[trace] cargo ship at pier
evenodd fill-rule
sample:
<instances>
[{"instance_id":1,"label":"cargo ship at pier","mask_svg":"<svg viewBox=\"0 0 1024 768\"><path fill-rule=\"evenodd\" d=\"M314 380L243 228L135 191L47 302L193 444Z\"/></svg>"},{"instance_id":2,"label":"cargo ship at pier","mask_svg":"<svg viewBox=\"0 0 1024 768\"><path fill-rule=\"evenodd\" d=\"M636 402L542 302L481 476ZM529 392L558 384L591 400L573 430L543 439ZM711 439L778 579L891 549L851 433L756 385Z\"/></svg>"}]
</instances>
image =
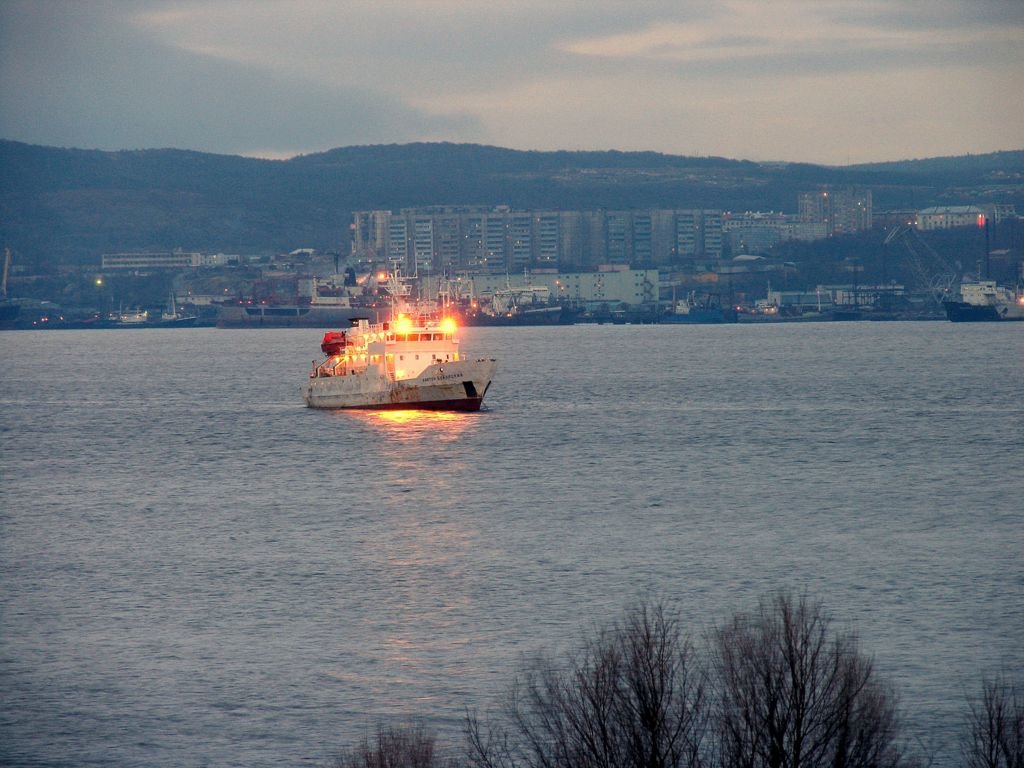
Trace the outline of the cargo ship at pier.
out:
<instances>
[{"instance_id":1,"label":"cargo ship at pier","mask_svg":"<svg viewBox=\"0 0 1024 768\"><path fill-rule=\"evenodd\" d=\"M1019 288L1015 291L999 285L993 280L983 280L961 284L959 299L948 298L942 302L948 319L953 322L981 322L1024 321L1024 291Z\"/></svg>"},{"instance_id":2,"label":"cargo ship at pier","mask_svg":"<svg viewBox=\"0 0 1024 768\"><path fill-rule=\"evenodd\" d=\"M346 288L327 280L323 285L317 277L307 281L309 294L305 296L296 295L285 301L276 300L260 301L246 299L218 305L216 325L221 328L320 328L345 327L353 320L365 318L375 322L386 315L387 309L368 304L362 296L352 297Z\"/></svg>"}]
</instances>

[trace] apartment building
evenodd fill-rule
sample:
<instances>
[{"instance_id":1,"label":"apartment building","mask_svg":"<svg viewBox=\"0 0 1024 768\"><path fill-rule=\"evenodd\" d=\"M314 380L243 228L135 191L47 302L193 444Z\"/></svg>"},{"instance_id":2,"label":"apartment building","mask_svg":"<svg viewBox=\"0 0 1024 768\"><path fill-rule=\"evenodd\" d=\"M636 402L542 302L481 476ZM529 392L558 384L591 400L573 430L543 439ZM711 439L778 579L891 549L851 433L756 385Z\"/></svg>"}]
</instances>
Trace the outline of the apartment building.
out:
<instances>
[{"instance_id":1,"label":"apartment building","mask_svg":"<svg viewBox=\"0 0 1024 768\"><path fill-rule=\"evenodd\" d=\"M531 286L537 288L546 288L551 298L578 305L615 304L623 303L635 306L656 302L659 296L660 276L657 269L642 269L638 270L612 265L606 265L600 269L578 272L560 272L556 271L535 273L525 276L521 273L505 275L477 275L472 277L470 290L474 296L485 297L507 287L520 288Z\"/></svg>"},{"instance_id":2,"label":"apartment building","mask_svg":"<svg viewBox=\"0 0 1024 768\"><path fill-rule=\"evenodd\" d=\"M720 259L724 247L722 211L699 210L609 210L587 211L519 210L507 207L449 206L382 211L355 212L351 227L353 256L366 260L386 259L411 274L463 271L497 274L518 273L531 268L591 269L601 264L647 266L676 263L699 258Z\"/></svg>"},{"instance_id":3,"label":"apartment building","mask_svg":"<svg viewBox=\"0 0 1024 768\"><path fill-rule=\"evenodd\" d=\"M723 225L726 244L733 255L748 254L758 255L767 253L772 247L782 242L793 240L813 241L827 237L826 224L818 222L800 222L798 216L776 212L746 212L725 214Z\"/></svg>"},{"instance_id":4,"label":"apartment building","mask_svg":"<svg viewBox=\"0 0 1024 768\"><path fill-rule=\"evenodd\" d=\"M857 187L834 188L825 187L812 192L803 192L798 195L798 216L800 222L822 224L828 236L858 232L870 229L872 225L872 196L870 190Z\"/></svg>"}]
</instances>

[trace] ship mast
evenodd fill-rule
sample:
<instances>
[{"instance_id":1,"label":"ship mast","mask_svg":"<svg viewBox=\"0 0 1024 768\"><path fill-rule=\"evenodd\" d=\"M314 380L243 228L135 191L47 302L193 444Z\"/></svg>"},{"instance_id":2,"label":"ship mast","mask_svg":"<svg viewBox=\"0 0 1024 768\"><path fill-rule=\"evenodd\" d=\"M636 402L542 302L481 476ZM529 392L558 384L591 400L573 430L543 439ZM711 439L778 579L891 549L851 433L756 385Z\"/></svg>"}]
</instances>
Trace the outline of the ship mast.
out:
<instances>
[{"instance_id":1,"label":"ship mast","mask_svg":"<svg viewBox=\"0 0 1024 768\"><path fill-rule=\"evenodd\" d=\"M984 230L985 260L984 279L987 280L991 279L990 264L990 233L988 216L986 216L984 220Z\"/></svg>"},{"instance_id":2,"label":"ship mast","mask_svg":"<svg viewBox=\"0 0 1024 768\"><path fill-rule=\"evenodd\" d=\"M11 253L9 247L5 247L4 252L4 258L2 276L2 280L0 280L0 298L5 299L7 298L7 294L8 276L11 259Z\"/></svg>"},{"instance_id":3,"label":"ship mast","mask_svg":"<svg viewBox=\"0 0 1024 768\"><path fill-rule=\"evenodd\" d=\"M396 320L400 313L411 311L408 305L411 292L411 288L407 281L403 280L400 275L397 262L393 266L387 277L387 289L390 295L391 303L391 321Z\"/></svg>"}]
</instances>

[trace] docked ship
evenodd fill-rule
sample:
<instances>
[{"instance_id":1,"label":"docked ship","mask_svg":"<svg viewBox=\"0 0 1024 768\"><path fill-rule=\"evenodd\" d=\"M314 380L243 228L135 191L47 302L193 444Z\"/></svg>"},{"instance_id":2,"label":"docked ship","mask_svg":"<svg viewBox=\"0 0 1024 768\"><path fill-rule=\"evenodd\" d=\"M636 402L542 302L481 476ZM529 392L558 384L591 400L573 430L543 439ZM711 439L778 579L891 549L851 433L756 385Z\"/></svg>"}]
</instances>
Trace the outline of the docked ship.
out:
<instances>
[{"instance_id":1,"label":"docked ship","mask_svg":"<svg viewBox=\"0 0 1024 768\"><path fill-rule=\"evenodd\" d=\"M959 299L944 299L943 304L948 320L955 322L981 322L1020 321L1024 320L1024 291L1020 290L1015 291L999 285L992 279L961 284Z\"/></svg>"},{"instance_id":2,"label":"docked ship","mask_svg":"<svg viewBox=\"0 0 1024 768\"><path fill-rule=\"evenodd\" d=\"M376 318L378 313L375 309L347 304L343 305L289 304L283 305L254 303L225 305L218 307L216 325L220 328L327 328L340 326L359 318Z\"/></svg>"},{"instance_id":3,"label":"docked ship","mask_svg":"<svg viewBox=\"0 0 1024 768\"><path fill-rule=\"evenodd\" d=\"M158 321L153 324L159 327L190 327L196 325L198 320L198 316L194 314L187 314L180 309L177 304L175 295L172 292L169 297L169 302L167 307L162 313Z\"/></svg>"},{"instance_id":4,"label":"docked ship","mask_svg":"<svg viewBox=\"0 0 1024 768\"><path fill-rule=\"evenodd\" d=\"M684 300L673 299L672 305L668 312L660 316L659 322L674 324L715 324L724 323L729 319L719 303L717 295L708 295L699 300L697 293L691 291Z\"/></svg>"},{"instance_id":5,"label":"docked ship","mask_svg":"<svg viewBox=\"0 0 1024 768\"><path fill-rule=\"evenodd\" d=\"M315 278L309 281L309 296L298 297L287 303L246 301L230 304L224 304L218 307L216 325L221 328L279 328L286 327L327 328L345 326L356 319L363 318L375 321L379 319L380 312L374 307L357 304L345 289L331 284L324 286Z\"/></svg>"},{"instance_id":6,"label":"docked ship","mask_svg":"<svg viewBox=\"0 0 1024 768\"><path fill-rule=\"evenodd\" d=\"M387 322L373 323L366 319L355 319L347 330L326 332L320 346L327 359L314 364L304 391L304 399L308 407L326 409L419 409L475 411L479 409L492 381L496 368L495 359L467 360L460 355L456 323L451 317L441 317L434 309L405 305L395 309Z\"/></svg>"},{"instance_id":7,"label":"docked ship","mask_svg":"<svg viewBox=\"0 0 1024 768\"><path fill-rule=\"evenodd\" d=\"M525 326L548 325L566 325L573 324L577 313L566 307L556 304L537 306L518 306L499 312L487 307L470 307L463 311L463 319L467 325L476 326Z\"/></svg>"},{"instance_id":8,"label":"docked ship","mask_svg":"<svg viewBox=\"0 0 1024 768\"><path fill-rule=\"evenodd\" d=\"M549 288L542 286L527 285L515 288L508 285L504 288L493 291L488 301L474 301L463 310L463 320L467 325L478 326L509 326L560 325L573 324L578 313L565 306L551 301Z\"/></svg>"},{"instance_id":9,"label":"docked ship","mask_svg":"<svg viewBox=\"0 0 1024 768\"><path fill-rule=\"evenodd\" d=\"M114 327L127 327L140 328L145 326L149 319L149 314L147 310L134 308L127 310L120 309L115 313L111 313L108 317L109 323Z\"/></svg>"}]
</instances>

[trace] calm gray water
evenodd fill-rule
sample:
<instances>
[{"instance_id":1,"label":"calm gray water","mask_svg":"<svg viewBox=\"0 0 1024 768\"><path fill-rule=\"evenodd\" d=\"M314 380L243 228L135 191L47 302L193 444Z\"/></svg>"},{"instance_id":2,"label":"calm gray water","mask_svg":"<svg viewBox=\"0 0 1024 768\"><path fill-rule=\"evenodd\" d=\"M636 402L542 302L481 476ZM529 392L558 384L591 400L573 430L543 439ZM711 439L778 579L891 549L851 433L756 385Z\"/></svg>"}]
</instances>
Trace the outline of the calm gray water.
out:
<instances>
[{"instance_id":1,"label":"calm gray water","mask_svg":"<svg viewBox=\"0 0 1024 768\"><path fill-rule=\"evenodd\" d=\"M709 326L606 326L465 330L463 350L501 359L484 411L476 414L334 413L304 409L299 391L321 336L315 331L158 330L3 333L0 343L0 763L15 765L232 766L324 765L341 747L381 725L421 717L440 732L456 734L466 708L484 708L510 684L523 656L570 647L593 623L609 620L650 592L673 600L696 636L780 586L806 591L824 601L840 627L854 628L898 689L913 732L934 746L937 766L952 766L965 698L985 672L1024 667L1024 325L958 325L936 322Z\"/></svg>"}]
</instances>

